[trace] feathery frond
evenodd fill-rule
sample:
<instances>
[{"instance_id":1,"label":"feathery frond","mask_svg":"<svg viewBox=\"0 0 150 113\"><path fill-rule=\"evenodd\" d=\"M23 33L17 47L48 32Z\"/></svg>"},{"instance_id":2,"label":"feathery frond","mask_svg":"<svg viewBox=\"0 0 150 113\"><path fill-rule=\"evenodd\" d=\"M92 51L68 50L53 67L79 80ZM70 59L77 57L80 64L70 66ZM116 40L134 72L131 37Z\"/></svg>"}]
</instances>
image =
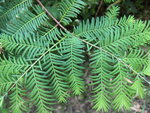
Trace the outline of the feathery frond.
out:
<instances>
[{"instance_id":1,"label":"feathery frond","mask_svg":"<svg viewBox=\"0 0 150 113\"><path fill-rule=\"evenodd\" d=\"M83 6L87 5L81 0L64 0L59 4L61 4L60 7L60 16L61 14L60 22L64 23L62 24L68 25L71 21L72 23L72 19L70 18L73 18L77 16L77 14L79 14L81 9L85 7Z\"/></svg>"},{"instance_id":2,"label":"feathery frond","mask_svg":"<svg viewBox=\"0 0 150 113\"><path fill-rule=\"evenodd\" d=\"M89 60L91 60L91 64L92 72L93 75L91 75L91 79L92 83L91 85L94 87L93 90L94 100L93 98L94 106L93 108L107 112L110 106L111 98L110 99L111 95L110 89L111 83L110 85L111 81L109 80L113 77L110 75L112 68L113 67L109 64L112 62L110 56L106 53L101 50L95 50L91 57L93 57Z\"/></svg>"},{"instance_id":3,"label":"feathery frond","mask_svg":"<svg viewBox=\"0 0 150 113\"><path fill-rule=\"evenodd\" d=\"M80 95L84 90L84 83L82 78L83 74L83 71L81 71L85 68L84 67L80 65L82 65L84 61L83 59L84 57L83 53L84 55L84 50L82 48L84 47L83 43L76 38L77 37L71 37L73 38L66 39L63 43L64 48L63 49L62 53L64 54L64 58L66 61L65 65L65 69L67 74L67 79L75 95Z\"/></svg>"},{"instance_id":4,"label":"feathery frond","mask_svg":"<svg viewBox=\"0 0 150 113\"><path fill-rule=\"evenodd\" d=\"M66 98L69 97L69 93L68 95L67 92L69 87L66 81L67 79L65 73L63 72L63 68L62 66L64 63L60 55L57 55L53 53L49 52L44 58L43 61L44 59L43 68L44 66L44 70L48 70L44 73L50 77L49 81L50 85L52 88L55 95L55 96L59 102L65 102L67 101Z\"/></svg>"},{"instance_id":5,"label":"feathery frond","mask_svg":"<svg viewBox=\"0 0 150 113\"><path fill-rule=\"evenodd\" d=\"M132 86L130 87L135 90L136 97L137 96L138 96L142 98L144 97L144 88L143 90L144 85L142 84L142 80L138 77L137 77L134 82Z\"/></svg>"},{"instance_id":6,"label":"feathery frond","mask_svg":"<svg viewBox=\"0 0 150 113\"><path fill-rule=\"evenodd\" d=\"M4 34L4 36L3 34L0 38L0 41L2 46L5 47L5 50L12 54L25 56L26 57L30 58L34 58L36 55L41 53L41 54L48 50L49 49L49 45L47 44L46 46L47 41L41 40L39 39L39 35L37 34L27 36L29 37L24 38L20 38L20 36L16 36L15 39L13 36L9 36Z\"/></svg>"},{"instance_id":7,"label":"feathery frond","mask_svg":"<svg viewBox=\"0 0 150 113\"><path fill-rule=\"evenodd\" d=\"M131 49L128 54L129 55L126 55L123 59L124 63L125 61L126 63L131 65L133 69L137 71L138 72L142 71L143 70L147 67L148 63L148 55L146 54L145 53L143 50L139 49Z\"/></svg>"},{"instance_id":8,"label":"feathery frond","mask_svg":"<svg viewBox=\"0 0 150 113\"><path fill-rule=\"evenodd\" d=\"M37 113L50 113L48 112L54 110L49 106L52 105L53 105L55 100L54 98L53 100L54 97L51 91L50 92L50 88L51 87L47 86L49 81L48 82L48 78L47 80L48 76L44 76L44 73L46 72L41 71L38 69L37 69L38 67L34 68L32 68L28 73L26 76L27 81L26 85L27 83L27 88L32 92L29 95L29 99L30 97L32 102L33 101L35 106L37 107Z\"/></svg>"},{"instance_id":9,"label":"feathery frond","mask_svg":"<svg viewBox=\"0 0 150 113\"><path fill-rule=\"evenodd\" d=\"M120 8L117 6L113 6L109 9L108 10L105 15L110 19L117 19L118 14L119 16L119 12Z\"/></svg>"},{"instance_id":10,"label":"feathery frond","mask_svg":"<svg viewBox=\"0 0 150 113\"><path fill-rule=\"evenodd\" d=\"M1 85L0 90L0 94L7 92L8 90L11 86L11 85L15 83L17 78L20 74L22 69L25 69L30 66L26 61L24 58L17 57L19 58L15 59L17 58L8 58L4 57L3 59L0 59L1 60L0 65L0 87Z\"/></svg>"},{"instance_id":11,"label":"feathery frond","mask_svg":"<svg viewBox=\"0 0 150 113\"><path fill-rule=\"evenodd\" d=\"M36 29L37 31L37 28L45 22L46 22L48 18L46 14L40 6L35 6L37 7L33 8L35 12L35 14L30 11L25 11L25 13L20 14L19 17L14 20L13 20L12 24L7 25L7 29L3 31L6 33L12 36L16 36L22 34L20 37L23 37L24 35L26 36L30 34L28 33L33 33Z\"/></svg>"},{"instance_id":12,"label":"feathery frond","mask_svg":"<svg viewBox=\"0 0 150 113\"><path fill-rule=\"evenodd\" d=\"M116 76L113 80L112 83L113 81L112 87L113 85L113 91L112 96L113 94L114 99L112 103L114 107L114 109L122 110L120 109L124 108L126 110L130 109L131 105L131 93L132 91L130 87L131 87L130 84L131 83L127 83L129 82L125 80L129 78L129 74L131 76L129 69L127 69L127 67L119 61L118 60L114 66L114 71L113 69L112 74L113 76L117 75Z\"/></svg>"},{"instance_id":13,"label":"feathery frond","mask_svg":"<svg viewBox=\"0 0 150 113\"><path fill-rule=\"evenodd\" d=\"M23 90L23 86L20 84L19 84L15 85L15 87L10 91L13 92L9 95L8 99L9 97L10 103L10 110L14 113L22 113L22 111L26 112L28 109L26 105L25 101L23 97L25 92L25 90Z\"/></svg>"},{"instance_id":14,"label":"feathery frond","mask_svg":"<svg viewBox=\"0 0 150 113\"><path fill-rule=\"evenodd\" d=\"M17 17L18 14L23 12L24 10L28 9L28 7L32 6L32 0L15 0L12 2L11 0L7 0L3 3L2 8L3 6L2 10L3 10L1 14L0 15L0 19L1 23L0 24L1 28L7 25L5 24L13 18Z\"/></svg>"},{"instance_id":15,"label":"feathery frond","mask_svg":"<svg viewBox=\"0 0 150 113\"><path fill-rule=\"evenodd\" d=\"M121 26L124 26L129 24L133 22L134 22L134 20L133 16L128 16L130 17L124 17L118 20L119 19L115 20L110 19L107 17L102 17L98 18L98 16L96 19L92 18L91 21L89 20L82 22L79 26L74 29L74 31L76 35L81 37L85 37L85 40L88 40L90 42L94 41L98 42L96 40L98 39L103 40L102 35L103 37L103 32L111 31L112 29L117 28Z\"/></svg>"}]
</instances>

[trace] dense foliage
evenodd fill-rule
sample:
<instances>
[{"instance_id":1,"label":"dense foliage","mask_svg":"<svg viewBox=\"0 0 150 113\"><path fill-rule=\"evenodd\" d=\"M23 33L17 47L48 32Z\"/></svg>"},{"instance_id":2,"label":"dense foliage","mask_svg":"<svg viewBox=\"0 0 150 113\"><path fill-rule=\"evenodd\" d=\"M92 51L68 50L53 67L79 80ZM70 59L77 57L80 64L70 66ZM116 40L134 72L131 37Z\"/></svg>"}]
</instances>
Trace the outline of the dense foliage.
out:
<instances>
[{"instance_id":1,"label":"dense foliage","mask_svg":"<svg viewBox=\"0 0 150 113\"><path fill-rule=\"evenodd\" d=\"M49 4L48 11L55 17L51 18L45 11L36 1L28 0L14 0L12 3L11 0L6 0L0 3L0 32L1 30L0 39L1 52L0 63L0 102L1 112L23 113L31 111L33 106L36 106L36 113L49 113L54 110L54 105L58 103L66 103L70 96L83 94L87 89L92 96L90 101L93 103L93 108L99 111L100 110L106 112L110 109L120 110L124 109L129 110L132 105L132 101L134 96L144 97L144 83L149 83L145 76L150 75L149 69L150 67L149 58L149 50L145 49L141 49L141 45L143 48L150 42L150 21L145 21L137 20L132 16L124 16L118 19L117 17L119 13L119 7L112 5L107 11L104 16L93 18L80 22L78 26L76 26L72 29L72 22L86 5L86 2L79 0L54 0ZM89 84L84 80L85 68L90 68L89 78L90 76ZM114 2L114 0L105 0L106 3ZM59 6L55 6L55 2L59 2ZM43 4L46 5L46 0L43 0ZM89 86L92 89L88 89Z\"/></svg>"}]
</instances>

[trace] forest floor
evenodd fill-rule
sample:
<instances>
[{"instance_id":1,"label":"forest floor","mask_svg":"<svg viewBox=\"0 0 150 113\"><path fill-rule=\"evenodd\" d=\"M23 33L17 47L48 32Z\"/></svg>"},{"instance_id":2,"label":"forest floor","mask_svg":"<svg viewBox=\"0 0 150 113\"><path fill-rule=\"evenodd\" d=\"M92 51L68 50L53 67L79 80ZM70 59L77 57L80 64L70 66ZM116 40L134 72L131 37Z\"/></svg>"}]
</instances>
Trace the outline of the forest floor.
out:
<instances>
[{"instance_id":1,"label":"forest floor","mask_svg":"<svg viewBox=\"0 0 150 113\"><path fill-rule=\"evenodd\" d=\"M96 112L96 110L92 110L92 106L91 102L87 101L91 98L88 98L91 96L89 95L86 97L79 96L77 97L71 98L67 101L69 102L65 104L67 105L62 105L64 104L56 106L56 111L53 113L104 113L102 112ZM133 102L133 106L132 106L130 111L124 111L116 112L112 110L111 110L108 112L106 113L150 113L150 91L148 88L144 98L143 99L135 98Z\"/></svg>"}]
</instances>

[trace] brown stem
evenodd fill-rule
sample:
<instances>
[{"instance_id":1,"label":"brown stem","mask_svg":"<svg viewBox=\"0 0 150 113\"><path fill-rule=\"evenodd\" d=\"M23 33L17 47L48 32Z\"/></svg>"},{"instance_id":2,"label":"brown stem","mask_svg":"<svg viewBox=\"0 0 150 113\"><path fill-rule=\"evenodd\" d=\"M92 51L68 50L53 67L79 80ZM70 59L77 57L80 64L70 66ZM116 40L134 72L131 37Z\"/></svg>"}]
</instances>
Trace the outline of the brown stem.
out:
<instances>
[{"instance_id":1,"label":"brown stem","mask_svg":"<svg viewBox=\"0 0 150 113\"><path fill-rule=\"evenodd\" d=\"M99 3L98 9L95 16L96 18L100 10L103 3L103 0L101 0Z\"/></svg>"},{"instance_id":2,"label":"brown stem","mask_svg":"<svg viewBox=\"0 0 150 113\"><path fill-rule=\"evenodd\" d=\"M48 15L49 16L58 24L55 26L59 25L62 29L66 31L67 29L61 25L59 21L49 12L41 2L40 0L36 0L39 4L45 11Z\"/></svg>"}]
</instances>

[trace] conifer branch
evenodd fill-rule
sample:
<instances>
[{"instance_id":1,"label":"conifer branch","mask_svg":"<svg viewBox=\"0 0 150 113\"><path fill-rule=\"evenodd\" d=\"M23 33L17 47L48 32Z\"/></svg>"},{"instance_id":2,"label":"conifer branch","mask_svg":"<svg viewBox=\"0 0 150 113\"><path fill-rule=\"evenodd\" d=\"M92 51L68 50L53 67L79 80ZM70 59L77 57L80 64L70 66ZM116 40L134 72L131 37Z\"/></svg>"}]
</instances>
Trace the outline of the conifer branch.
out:
<instances>
[{"instance_id":1,"label":"conifer branch","mask_svg":"<svg viewBox=\"0 0 150 113\"><path fill-rule=\"evenodd\" d=\"M122 63L130 69L141 78L149 84L150 84L150 82L143 77L130 66L124 62L123 63L122 59L119 58L113 54L103 49L88 42L77 37L75 34L71 33L74 37L76 37L83 42L92 46L107 53L115 58L120 62ZM45 7L39 0L36 1L44 8L42 9L46 9L45 10L50 17L64 30L70 32L62 25L61 24L55 17L52 16L52 15ZM117 0L119 1L116 1L113 5L118 3L122 1L121 0Z\"/></svg>"}]
</instances>

